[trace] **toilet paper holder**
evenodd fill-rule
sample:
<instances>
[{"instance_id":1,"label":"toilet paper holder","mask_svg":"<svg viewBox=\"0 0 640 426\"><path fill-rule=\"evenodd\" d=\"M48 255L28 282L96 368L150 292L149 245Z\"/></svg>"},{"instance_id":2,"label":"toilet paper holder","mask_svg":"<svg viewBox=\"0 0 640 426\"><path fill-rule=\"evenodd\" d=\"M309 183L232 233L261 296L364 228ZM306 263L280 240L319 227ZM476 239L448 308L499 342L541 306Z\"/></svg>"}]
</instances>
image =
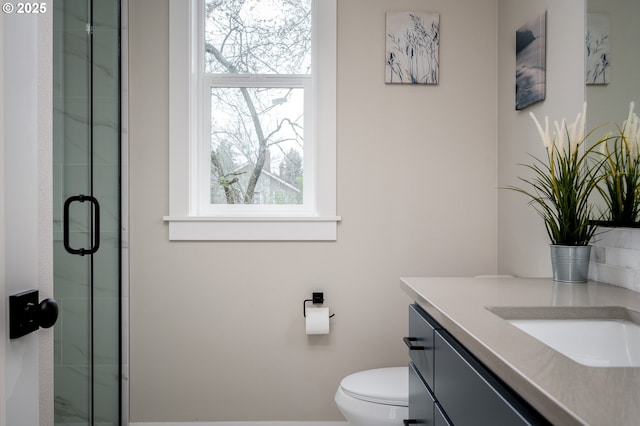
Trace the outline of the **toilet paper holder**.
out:
<instances>
[{"instance_id":1,"label":"toilet paper holder","mask_svg":"<svg viewBox=\"0 0 640 426\"><path fill-rule=\"evenodd\" d=\"M313 292L312 295L312 299L305 299L303 302L303 315L306 319L306 304L307 302L311 302L314 304L323 304L324 302L323 292ZM333 317L335 314L330 314L329 318Z\"/></svg>"}]
</instances>

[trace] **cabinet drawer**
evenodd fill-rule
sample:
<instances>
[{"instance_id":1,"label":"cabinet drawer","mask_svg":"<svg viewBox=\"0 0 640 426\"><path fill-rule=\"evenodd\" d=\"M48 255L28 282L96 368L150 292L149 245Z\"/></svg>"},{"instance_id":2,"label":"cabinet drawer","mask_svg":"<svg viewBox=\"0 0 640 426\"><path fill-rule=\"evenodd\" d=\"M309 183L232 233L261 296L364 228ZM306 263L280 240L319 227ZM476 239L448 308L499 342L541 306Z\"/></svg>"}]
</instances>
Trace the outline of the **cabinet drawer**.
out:
<instances>
[{"instance_id":1,"label":"cabinet drawer","mask_svg":"<svg viewBox=\"0 0 640 426\"><path fill-rule=\"evenodd\" d=\"M413 424L434 425L434 400L429 390L415 369L415 365L411 362L409 364L409 419L411 419Z\"/></svg>"},{"instance_id":2,"label":"cabinet drawer","mask_svg":"<svg viewBox=\"0 0 640 426\"><path fill-rule=\"evenodd\" d=\"M426 319L426 313L417 305L409 305L409 337L410 341L405 343L410 346L409 355L420 375L426 382L429 387L433 390L434 346L434 331L437 325Z\"/></svg>"},{"instance_id":3,"label":"cabinet drawer","mask_svg":"<svg viewBox=\"0 0 640 426\"><path fill-rule=\"evenodd\" d=\"M444 330L437 330L435 334L435 386L434 393L439 403L453 424L457 426L478 425L507 426L528 425L539 424L536 420L528 415L527 410L518 399L476 360Z\"/></svg>"},{"instance_id":4,"label":"cabinet drawer","mask_svg":"<svg viewBox=\"0 0 640 426\"><path fill-rule=\"evenodd\" d=\"M452 425L447 418L443 412L442 408L439 403L436 402L434 405L434 426L452 426Z\"/></svg>"}]
</instances>

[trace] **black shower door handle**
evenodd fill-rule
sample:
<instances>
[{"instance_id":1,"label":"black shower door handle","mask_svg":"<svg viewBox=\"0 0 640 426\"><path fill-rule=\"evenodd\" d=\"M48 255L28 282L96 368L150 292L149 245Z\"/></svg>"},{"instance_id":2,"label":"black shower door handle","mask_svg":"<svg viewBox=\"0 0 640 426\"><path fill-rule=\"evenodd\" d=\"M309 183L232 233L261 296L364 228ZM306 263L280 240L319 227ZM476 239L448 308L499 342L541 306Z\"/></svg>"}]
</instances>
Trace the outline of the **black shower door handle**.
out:
<instances>
[{"instance_id":1,"label":"black shower door handle","mask_svg":"<svg viewBox=\"0 0 640 426\"><path fill-rule=\"evenodd\" d=\"M93 254L98 251L100 242L100 235L99 231L100 227L100 207L97 199L92 196L82 195L70 196L65 202L64 207L63 225L64 243L65 249L68 253L81 256ZM83 248L75 249L70 246L69 241L69 213L70 205L74 202L84 202L87 201L91 203L93 207L93 245L88 249Z\"/></svg>"}]
</instances>

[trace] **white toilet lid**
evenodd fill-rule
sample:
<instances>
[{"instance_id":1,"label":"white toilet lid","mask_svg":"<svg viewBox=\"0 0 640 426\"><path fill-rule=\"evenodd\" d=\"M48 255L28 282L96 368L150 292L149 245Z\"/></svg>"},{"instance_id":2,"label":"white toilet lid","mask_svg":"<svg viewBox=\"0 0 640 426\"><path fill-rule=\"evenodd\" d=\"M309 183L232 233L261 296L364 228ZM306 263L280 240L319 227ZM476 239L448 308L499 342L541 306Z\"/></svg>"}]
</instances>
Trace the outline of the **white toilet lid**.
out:
<instances>
[{"instance_id":1,"label":"white toilet lid","mask_svg":"<svg viewBox=\"0 0 640 426\"><path fill-rule=\"evenodd\" d=\"M408 367L390 367L363 371L352 374L343 379L340 386L346 394L357 399L380 404L403 406L408 406Z\"/></svg>"}]
</instances>

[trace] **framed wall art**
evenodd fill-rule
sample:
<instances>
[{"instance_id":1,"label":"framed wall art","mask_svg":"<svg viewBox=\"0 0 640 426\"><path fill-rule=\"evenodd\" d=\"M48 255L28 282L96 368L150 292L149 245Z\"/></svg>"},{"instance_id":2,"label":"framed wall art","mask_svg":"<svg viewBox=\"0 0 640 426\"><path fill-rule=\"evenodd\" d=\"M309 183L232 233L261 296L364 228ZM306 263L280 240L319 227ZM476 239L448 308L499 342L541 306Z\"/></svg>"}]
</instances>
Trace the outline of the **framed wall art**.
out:
<instances>
[{"instance_id":1,"label":"framed wall art","mask_svg":"<svg viewBox=\"0 0 640 426\"><path fill-rule=\"evenodd\" d=\"M609 28L609 15L601 13L589 13L587 16L587 27L585 36L586 74L586 83L592 85L605 85L609 83L610 79L610 51Z\"/></svg>"},{"instance_id":2,"label":"framed wall art","mask_svg":"<svg viewBox=\"0 0 640 426\"><path fill-rule=\"evenodd\" d=\"M521 110L533 104L544 100L546 95L546 10L516 30L516 71L515 110Z\"/></svg>"},{"instance_id":3,"label":"framed wall art","mask_svg":"<svg viewBox=\"0 0 640 426\"><path fill-rule=\"evenodd\" d=\"M438 84L439 78L439 47L440 33L439 14L422 12L386 12L386 62L385 83L394 84Z\"/></svg>"}]
</instances>

